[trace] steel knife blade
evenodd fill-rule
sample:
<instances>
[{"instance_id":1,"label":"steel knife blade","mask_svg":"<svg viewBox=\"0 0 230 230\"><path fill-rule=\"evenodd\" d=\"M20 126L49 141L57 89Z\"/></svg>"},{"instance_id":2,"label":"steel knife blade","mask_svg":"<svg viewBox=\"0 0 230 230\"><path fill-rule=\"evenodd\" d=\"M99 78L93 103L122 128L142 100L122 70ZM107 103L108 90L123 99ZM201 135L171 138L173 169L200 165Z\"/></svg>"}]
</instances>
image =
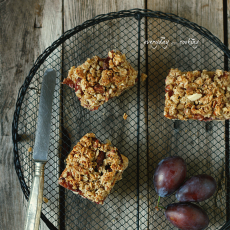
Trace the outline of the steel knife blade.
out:
<instances>
[{"instance_id":1,"label":"steel knife blade","mask_svg":"<svg viewBox=\"0 0 230 230\"><path fill-rule=\"evenodd\" d=\"M49 145L50 138L51 116L52 110L52 106L54 91L56 80L56 73L55 71L51 69L47 69L44 75L42 84L41 91L39 106L38 117L37 128L35 137L35 141L33 153L33 159L36 161L40 161L45 162L47 161Z\"/></svg>"}]
</instances>

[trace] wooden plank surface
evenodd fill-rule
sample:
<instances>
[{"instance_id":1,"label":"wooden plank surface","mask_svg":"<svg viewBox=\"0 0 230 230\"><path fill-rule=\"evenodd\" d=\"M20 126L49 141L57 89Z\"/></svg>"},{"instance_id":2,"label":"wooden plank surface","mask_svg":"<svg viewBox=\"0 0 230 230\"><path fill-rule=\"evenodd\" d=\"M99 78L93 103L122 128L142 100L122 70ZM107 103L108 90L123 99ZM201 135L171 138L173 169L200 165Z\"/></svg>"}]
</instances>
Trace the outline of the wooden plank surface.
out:
<instances>
[{"instance_id":1,"label":"wooden plank surface","mask_svg":"<svg viewBox=\"0 0 230 230\"><path fill-rule=\"evenodd\" d=\"M90 112L76 105L74 112L69 106L65 106L64 117L64 122L66 127L70 133L72 145L75 145L80 138L87 132L94 132L99 139L104 142L108 139L118 148L120 152L129 158L130 162L128 169L124 173L123 179L116 184L112 192L103 206L99 206L75 196L71 192L67 192L66 197L66 229L93 229L118 229L127 228L131 224L135 230L137 221L136 208L136 186L137 180L136 163L136 141L131 141L136 139L136 99L135 101L128 91L118 98L114 98L111 102L104 105L95 112ZM105 58L109 50L116 49L125 53L128 60L137 70L137 43L138 35L136 19L120 19L109 22L106 22L81 32L64 45L64 71L66 75L71 65L78 65L83 63L86 59L96 55ZM103 14L131 8L144 8L143 1L91 1L70 1L65 1L64 12L64 29L67 30L99 14ZM122 35L121 28L128 30L130 26L133 29L129 31L132 35L130 41L126 34ZM69 92L64 92L64 100L70 104L73 99ZM129 117L125 122L122 117L124 112L128 113ZM137 89L135 86L131 91L136 96ZM76 205L80 207L76 213L74 210ZM65 114L75 118L71 121ZM76 133L80 126L81 133ZM126 149L129 149L130 157L126 150ZM132 48L132 42L136 43ZM70 217L74 214L74 218Z\"/></svg>"},{"instance_id":2,"label":"wooden plank surface","mask_svg":"<svg viewBox=\"0 0 230 230\"><path fill-rule=\"evenodd\" d=\"M164 100L164 92L157 87L163 82L159 81L160 75L164 74L166 78L169 68L178 68L184 71L199 69L216 68L224 69L223 60L223 54L213 45L205 45L205 39L200 39L199 43L203 48L207 47L205 52L200 53L192 47L179 46L174 50L170 48L164 49L160 48L150 51L149 56L151 68L149 68L152 76L148 80L154 85L149 87L149 105L150 109L149 122L155 124L149 128L150 135L149 146L151 161L154 168L159 161L165 157L171 155L179 155L185 159L188 165L188 176L201 173L206 173L212 175L221 186L215 196L214 196L206 202L202 202L201 205L207 212L210 218L213 218L210 229L218 229L223 225L225 220L222 216L226 215L225 208L225 203L220 201L226 200L226 197L223 174L223 170L225 162L225 143L218 140L224 140L225 133L225 127L223 122L214 122L208 125L203 122L189 121L185 122L164 120L162 122L162 110L159 114L158 109L163 110ZM162 7L164 12L173 13L185 18L206 28L223 41L223 12L222 1L212 1L212 8L209 1L167 1L163 6L161 1L148 1L148 8L154 10L162 10ZM170 42L184 40L198 36L195 32L191 33L190 31L179 25L172 27L172 31L167 33L168 29L165 29L165 35L160 33L155 33L155 22L148 26L149 35L149 39L158 39L164 35ZM166 222L162 212L156 212L154 209L157 198L157 194L154 195L154 189L152 184L149 191L149 200L150 214L149 229L167 229L168 222ZM177 200L172 196L168 198L161 199L164 206ZM161 63L163 63L167 58L167 65L161 67ZM164 25L159 25L160 31L163 31ZM157 100L156 95L161 95L160 100ZM205 58L213 55L214 59ZM171 51L170 56L167 53L167 49ZM153 175L154 169L148 171ZM180 37L180 40L175 39ZM155 109L154 104L157 105Z\"/></svg>"},{"instance_id":3,"label":"wooden plank surface","mask_svg":"<svg viewBox=\"0 0 230 230\"><path fill-rule=\"evenodd\" d=\"M0 229L23 229L27 202L25 200L14 168L12 142L11 127L18 91L28 74L36 59L43 51L47 47L62 34L62 22L61 1L46 1L42 0L32 1L25 1L0 1L0 6L1 36L0 40L1 66L0 72L1 84L0 98L1 110L1 162L0 167L1 175L3 175L0 191L1 195L0 202L0 210L1 218ZM48 229L41 221L41 229Z\"/></svg>"},{"instance_id":4,"label":"wooden plank surface","mask_svg":"<svg viewBox=\"0 0 230 230\"><path fill-rule=\"evenodd\" d=\"M1 213L1 219L0 228L5 229L9 228L16 229L23 229L25 212L25 203L24 196L20 190L20 187L17 176L14 169L12 144L11 127L16 100L19 88L23 82L31 67L33 65L34 57L33 47L31 47L34 35L33 31L34 29L34 21L29 20L35 16L34 5L32 1L24 3L24 11L21 5L7 2L1 1L1 14L0 12L2 29L1 38L1 47L0 45L1 53L1 111L2 109L1 118L1 145L2 149L1 153L1 175L5 175L3 182L1 185L1 194L3 194L0 199L1 205L0 211ZM18 16L22 10L23 14L18 21ZM14 91L9 89L14 85ZM25 28L21 23L25 22ZM10 13L11 9L15 14ZM17 33L17 37L13 35Z\"/></svg>"},{"instance_id":5,"label":"wooden plank surface","mask_svg":"<svg viewBox=\"0 0 230 230\"><path fill-rule=\"evenodd\" d=\"M22 193L18 179L14 169L11 130L11 125L18 91L20 87L36 59L43 51L48 46L62 34L62 29L65 31L99 14L128 9L145 7L143 0L128 1L114 0L105 1L99 0L94 1L90 0L85 1L81 0L76 1L70 0L54 0L50 1L46 0L26 1L21 0L17 1L6 1L2 0L0 3L0 54L0 82L1 134L0 174L4 175L0 188L0 207L0 229L23 229L26 206L26 202ZM189 1L176 0L178 1L166 0L161 1L155 0L147 0L147 8L153 10L173 13L197 23L197 24L205 27L223 41L223 9L221 0L215 1L199 1L195 0ZM147 179L140 180L140 208L143 214L140 218L140 223L144 227L145 211L151 204L146 203L146 198L148 191ZM214 130L207 132L205 127L201 127L200 135L207 140L211 140L214 136ZM142 151L143 156L141 164L142 169L141 176L145 174L144 167L146 167L145 146ZM221 188L218 196L224 199L225 182L220 179ZM123 192L117 202L118 208L123 205L120 201L125 194ZM48 229L42 222L40 230L46 230ZM177 135L176 130L172 127L171 132ZM163 151L168 151L167 146L162 146ZM194 143L198 140L198 136L194 136ZM209 149L211 145L207 144L203 147ZM129 220L126 218L122 223L126 224ZM144 120L145 116L143 112L141 122ZM132 165L128 173L132 174ZM122 216L114 216L115 220ZM146 137L142 136L143 144ZM228 16L230 7L228 1ZM144 111L142 104L140 112ZM103 219L103 213L98 215ZM64 28L62 28L62 22L64 22ZM110 196L116 200L116 196ZM119 141L119 137L115 136ZM112 141L112 144L117 144ZM143 93L143 100L145 96ZM148 213L151 215L155 213Z\"/></svg>"},{"instance_id":6,"label":"wooden plank surface","mask_svg":"<svg viewBox=\"0 0 230 230\"><path fill-rule=\"evenodd\" d=\"M228 34L227 33L228 37L227 35L228 40L228 48L230 48L230 28L229 30L230 22L230 3L228 0L227 2L227 24L228 32L227 30Z\"/></svg>"}]
</instances>

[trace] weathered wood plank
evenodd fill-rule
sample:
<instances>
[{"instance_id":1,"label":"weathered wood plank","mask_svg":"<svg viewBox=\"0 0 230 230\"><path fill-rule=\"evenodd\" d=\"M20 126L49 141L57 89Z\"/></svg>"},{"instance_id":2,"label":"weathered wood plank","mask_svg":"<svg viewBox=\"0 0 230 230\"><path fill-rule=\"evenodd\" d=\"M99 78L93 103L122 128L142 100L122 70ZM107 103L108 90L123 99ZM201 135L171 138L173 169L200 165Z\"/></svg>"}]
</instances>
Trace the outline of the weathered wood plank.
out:
<instances>
[{"instance_id":1,"label":"weathered wood plank","mask_svg":"<svg viewBox=\"0 0 230 230\"><path fill-rule=\"evenodd\" d=\"M215 1L214 0L210 1L205 0L199 1L194 0L190 1L177 0L177 1L170 0L158 1L153 1L149 0L147 3L147 8L156 11L161 11L167 13L172 13L196 23L201 26L205 27L207 29L216 36L223 42L223 8L221 0Z\"/></svg>"},{"instance_id":2,"label":"weathered wood plank","mask_svg":"<svg viewBox=\"0 0 230 230\"><path fill-rule=\"evenodd\" d=\"M230 22L230 3L228 0L227 3L227 21L228 25L227 23L228 27L228 32L227 30L228 34L228 48L230 48L230 28L229 30Z\"/></svg>"},{"instance_id":3,"label":"weathered wood plank","mask_svg":"<svg viewBox=\"0 0 230 230\"><path fill-rule=\"evenodd\" d=\"M1 213L1 219L0 228L5 229L9 228L14 229L23 229L25 212L25 205L24 196L22 193L14 168L11 132L11 125L18 91L25 78L26 75L33 64L34 56L33 47L31 47L33 36L33 21L29 20L29 18L33 18L34 14L34 7L32 1L27 1L24 6L10 2L1 2L1 11L0 15L1 19L1 37L0 41L1 43L0 47L1 51L1 67L0 71L1 81L1 101L0 99L1 107L1 147L5 146L1 152L1 175L4 175L3 182L4 182L1 186L1 194L3 194L0 199L1 207L0 211ZM12 86L15 90L10 90ZM20 11L25 13L21 15ZM21 26L25 23L25 27ZM17 37L13 35L17 33ZM18 17L20 15L20 20Z\"/></svg>"},{"instance_id":4,"label":"weathered wood plank","mask_svg":"<svg viewBox=\"0 0 230 230\"><path fill-rule=\"evenodd\" d=\"M57 78L55 90L54 95L52 117L52 123L50 141L50 150L48 162L46 163L45 170L45 176L44 197L48 198L48 203L43 202L43 212L50 221L54 226L58 227L59 221L59 205L58 201L59 195L59 190L57 184L57 180L59 176L59 164L58 160L59 148L59 116L60 116L59 112L60 102L59 93L61 69L61 47L54 51L52 58L53 59L49 59L43 64L44 68L52 68L56 70L58 75L59 79ZM42 18L41 22L42 26L38 32L40 32L37 40L38 44L37 55L39 55L59 37L62 33L62 0L53 0L51 1L45 1L43 7L43 11L41 12ZM41 220L41 229L48 229Z\"/></svg>"},{"instance_id":5,"label":"weathered wood plank","mask_svg":"<svg viewBox=\"0 0 230 230\"><path fill-rule=\"evenodd\" d=\"M0 199L1 208L0 209L1 217L0 229L23 229L27 203L24 198L14 169L12 144L11 137L11 125L18 91L28 73L37 57L42 53L44 49L48 46L61 35L62 31L61 24L62 26L61 1L49 1L39 0L37 1L19 1L15 2L1 1L0 6L1 33L0 46L1 57L0 62L1 67L0 71L1 83L1 98L0 102L1 110L1 146L5 146L1 152L1 174L5 177L1 179L6 182L1 185L0 191L3 195ZM48 228L41 222L41 230Z\"/></svg>"},{"instance_id":6,"label":"weathered wood plank","mask_svg":"<svg viewBox=\"0 0 230 230\"><path fill-rule=\"evenodd\" d=\"M74 117L71 122L65 114L64 123L71 135L72 145L75 145L80 138L87 132L94 132L99 139L104 142L108 139L118 148L120 152L128 157L130 161L129 166L124 173L123 179L116 184L112 192L106 200L105 204L101 207L83 199L69 192L66 195L66 220L67 230L74 227L90 229L117 229L128 228L130 225L136 228L137 206L137 174L136 169L137 165L136 156L137 147L136 145L137 123L136 115L137 101L136 102L137 87L133 87L129 92L125 92L119 97L104 105L95 112L90 112L80 106L78 102L71 105L65 104L65 109L64 113L70 117ZM83 31L71 39L72 44L66 43L64 52L65 56L65 75L72 64L76 66L83 63L87 59L95 55L106 57L109 50L116 49L126 53L127 59L131 62L135 69L137 69L137 23L136 19L117 19L119 20L103 23L90 29ZM65 30L69 29L99 14L122 10L132 8L143 8L144 1L77 1L65 1L64 26ZM69 101L73 101L74 93L66 92L64 94L65 102ZM78 212L74 212L74 218L70 218L77 203L78 208ZM130 37L120 31L130 29ZM122 116L126 112L129 117L124 121ZM77 134L76 130L81 130Z\"/></svg>"},{"instance_id":7,"label":"weathered wood plank","mask_svg":"<svg viewBox=\"0 0 230 230\"><path fill-rule=\"evenodd\" d=\"M196 134L194 131L196 138L195 142L200 142L196 149L198 153L194 152L194 156L198 156L192 160L192 157L189 161L191 175L199 173L206 173L214 176L218 184L223 184L222 182L224 174L223 170L225 162L225 145L224 141L225 135L225 127L223 122L213 122L209 124L204 124L197 126L199 130ZM187 15L187 19L195 22L209 30L223 42L223 1L212 1L212 4L208 1L203 1L196 5L196 14ZM207 212L211 220L210 223L210 229L218 229L225 223L226 205L220 204L223 199L226 199L226 194L220 198L218 194L226 191L224 186L218 188L217 194L207 201L201 203L201 205ZM211 46L207 51L202 53L203 65L205 69L209 68L209 64L213 68L217 68L224 69L223 57L223 53L219 52L216 50L215 46ZM181 16L186 17L185 11L189 8L189 3L185 8L181 7ZM207 58L209 56L213 56L213 59ZM207 18L203 16L207 14ZM183 133L183 126L181 130ZM204 43L204 40L200 41ZM190 130L193 130L191 126Z\"/></svg>"},{"instance_id":8,"label":"weathered wood plank","mask_svg":"<svg viewBox=\"0 0 230 230\"><path fill-rule=\"evenodd\" d=\"M69 0L65 0L64 5L64 29L65 31L74 27L82 23L87 20L91 19L96 16L102 14L104 14L112 12L116 12L122 10L126 10L136 8L144 8L144 1L140 0L132 0L134 1L128 0L129 1L112 0L108 1L98 0L92 1L94 0L88 0L84 1L84 0L77 1Z\"/></svg>"},{"instance_id":9,"label":"weathered wood plank","mask_svg":"<svg viewBox=\"0 0 230 230\"><path fill-rule=\"evenodd\" d=\"M163 114L164 98L164 91L159 90L159 87L164 87L164 83L152 80L152 85L150 81L149 122L155 125L149 127L150 135L150 155L152 164L155 168L160 159L170 155L179 155L183 157L188 164L188 176L200 173L212 174L219 183L223 176L224 153L225 149L224 140L224 124L221 122L216 122L210 123L210 125L200 122L192 121L182 122L178 121L174 122L162 118ZM192 47L179 46L174 49L155 49L149 56L150 60L154 62L153 69L149 80L155 78L160 79L159 75L162 74L162 79L167 76L167 71L172 67L187 70L198 69L219 68L223 69L223 53L219 52L214 45L207 46L204 39L199 38L199 45L203 47L207 47L205 52L200 53ZM215 1L215 7L209 5L209 2L203 1L163 1L148 1L148 8L176 14L207 28L223 41L223 24L222 1ZM160 36L165 36L170 42L174 40L178 42L189 39L191 35L198 38L197 34L190 31L179 25L172 27L172 31L168 33L168 29L162 34L157 34L154 30L154 23L148 27L149 37L154 40ZM210 229L216 229L223 225L225 220L221 215L225 215L219 205L215 205L218 199L217 194L207 201L201 204L212 219ZM166 229L168 222L166 222L162 212L155 213L154 209L157 199L153 186L151 186L149 191L150 199L150 229L156 228L159 229ZM162 203L164 206L171 202L177 201L173 197L162 199ZM160 27L162 32L166 26L161 24L158 28ZM167 65L165 70L163 65L165 58ZM160 94L160 100L156 97ZM148 172L154 173L153 169ZM208 58L211 55L213 59ZM173 51L169 54L169 50ZM154 102L154 94L156 99ZM159 60L158 63L155 59Z\"/></svg>"}]
</instances>

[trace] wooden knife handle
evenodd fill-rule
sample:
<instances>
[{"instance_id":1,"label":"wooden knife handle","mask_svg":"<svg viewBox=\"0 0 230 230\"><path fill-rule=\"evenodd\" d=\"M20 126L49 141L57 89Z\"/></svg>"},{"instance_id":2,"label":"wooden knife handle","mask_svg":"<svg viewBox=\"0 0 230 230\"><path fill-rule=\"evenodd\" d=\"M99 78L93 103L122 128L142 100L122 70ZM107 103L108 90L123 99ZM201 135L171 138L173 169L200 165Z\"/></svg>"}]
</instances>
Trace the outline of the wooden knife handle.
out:
<instances>
[{"instance_id":1,"label":"wooden knife handle","mask_svg":"<svg viewBox=\"0 0 230 230\"><path fill-rule=\"evenodd\" d=\"M43 198L44 177L44 167L46 162L35 162L35 173L32 184L32 188L31 188L29 200L27 210L25 226L24 230L38 230L39 228L40 217Z\"/></svg>"}]
</instances>

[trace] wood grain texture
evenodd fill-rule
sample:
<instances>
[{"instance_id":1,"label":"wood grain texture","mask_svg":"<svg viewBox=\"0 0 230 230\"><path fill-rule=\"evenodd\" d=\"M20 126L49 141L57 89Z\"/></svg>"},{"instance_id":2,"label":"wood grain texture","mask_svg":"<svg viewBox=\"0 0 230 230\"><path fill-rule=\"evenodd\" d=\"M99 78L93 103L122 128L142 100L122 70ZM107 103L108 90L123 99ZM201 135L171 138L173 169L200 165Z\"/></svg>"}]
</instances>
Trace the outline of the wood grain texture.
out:
<instances>
[{"instance_id":1,"label":"wood grain texture","mask_svg":"<svg viewBox=\"0 0 230 230\"><path fill-rule=\"evenodd\" d=\"M0 1L0 16L1 26L0 51L1 55L0 64L0 76L1 80L0 91L1 123L1 160L0 167L1 175L3 175L0 191L1 195L0 202L0 214L1 218L0 225L0 229L24 229L24 220L26 209L26 202L22 193L14 167L11 131L11 127L18 91L36 59L43 51L49 45L62 34L61 1L46 1L42 0L34 1L21 1ZM41 222L41 230L48 228Z\"/></svg>"},{"instance_id":2,"label":"wood grain texture","mask_svg":"<svg viewBox=\"0 0 230 230\"><path fill-rule=\"evenodd\" d=\"M74 27L82 23L87 20L91 19L96 16L101 14L105 14L111 12L116 12L122 10L126 10L135 8L139 8L143 9L144 7L144 1L142 0L130 0L126 1L118 0L111 0L107 1L99 0L85 0L87 1L81 0L76 1L72 0L65 0L64 3L64 29L65 31Z\"/></svg>"},{"instance_id":3,"label":"wood grain texture","mask_svg":"<svg viewBox=\"0 0 230 230\"><path fill-rule=\"evenodd\" d=\"M5 229L9 228L16 229L23 229L25 210L25 201L14 169L11 130L11 125L18 91L33 63L34 57L33 49L31 46L33 38L33 21L29 20L34 14L34 9L32 1L24 3L24 11L21 6L8 2L1 2L1 23L2 27L1 34L1 47L0 45L1 53L1 99L1 146L4 147L1 156L1 175L5 175L4 182L1 186L1 194L5 194L0 198L1 208L0 207L1 214L1 219L0 228ZM18 20L18 15L20 15L20 11L22 11L21 20ZM27 22L24 27L23 22ZM12 86L15 90L10 90Z\"/></svg>"},{"instance_id":4,"label":"wood grain texture","mask_svg":"<svg viewBox=\"0 0 230 230\"><path fill-rule=\"evenodd\" d=\"M228 48L230 48L230 27L229 29L230 25L230 1L227 1L227 18L228 32L227 30L228 34Z\"/></svg>"},{"instance_id":5,"label":"wood grain texture","mask_svg":"<svg viewBox=\"0 0 230 230\"><path fill-rule=\"evenodd\" d=\"M213 218L210 224L210 229L218 229L225 223L225 203L221 201L226 199L226 195L223 176L223 171L225 160L225 147L224 143L225 129L223 122L215 122L212 124L206 124L201 122L191 121L184 122L178 121L170 121L166 119L161 119L162 114L157 112L164 103L164 93L159 88L153 87L162 83L152 81L153 85L150 89L150 100L149 104L150 108L149 119L154 125L149 128L150 132L150 154L152 165L163 158L170 155L180 155L185 159L188 165L188 176L201 173L206 173L214 176L217 181L221 185L216 194L206 202L202 202L201 204L207 212L210 218ZM162 49L156 49L149 54L149 58L157 65L152 67L152 77L160 78L159 75L163 72L167 77L167 71L171 68L177 68L186 70L215 68L219 68L223 69L223 53L219 52L217 48L211 44L207 45L205 39L199 38L199 43L203 48L206 47L204 52L200 53L191 47L179 46L171 52L170 56ZM148 1L147 6L149 9L162 11L176 14L208 29L223 42L223 12L222 1L179 1L168 1L161 5L162 1ZM185 40L192 36L199 37L194 31L193 33L180 25L174 26L168 35L166 28L165 34L156 33L154 23L148 26L149 38L154 39L164 36L171 41L176 40L180 43L180 40ZM154 193L154 188L151 186L149 191L150 197L150 229L166 229L168 224L165 220L161 212L155 212L154 208L157 197ZM162 203L163 207L172 202L176 202L174 196L163 199ZM152 103L157 94L162 95L161 99L155 101L156 109ZM164 66L160 67L164 62L166 56L168 65L164 71ZM165 25L160 25L161 31L165 29ZM211 55L214 59L209 59ZM194 52L197 55L193 56ZM155 59L159 60L158 63Z\"/></svg>"},{"instance_id":6,"label":"wood grain texture","mask_svg":"<svg viewBox=\"0 0 230 230\"><path fill-rule=\"evenodd\" d=\"M209 1L210 0L201 0L203 1L195 0L190 1L176 0L177 1L171 0L166 0L162 1L158 0L153 1L149 0L147 2L147 8L151 10L157 11L161 11L167 13L172 13L189 20L196 23L201 26L205 27L207 29L216 36L223 42L223 5L222 0L216 0L218 1L213 0Z\"/></svg>"},{"instance_id":7,"label":"wood grain texture","mask_svg":"<svg viewBox=\"0 0 230 230\"><path fill-rule=\"evenodd\" d=\"M85 229L124 229L132 225L135 230L137 219L136 211L137 202L137 174L136 167L137 163L136 158L136 135L137 131L136 106L137 102L135 96L137 93L137 87L134 87L127 92L124 92L120 97L112 99L109 103L104 104L97 112L90 112L75 103L71 103L73 95L68 92L64 92L65 107L64 116L65 128L67 128L71 135L72 144L75 145L84 134L88 132L94 132L99 139L104 142L108 139L111 140L113 146L116 146L122 154L126 155L130 160L128 169L124 172L122 180L117 182L112 192L107 199L103 206L99 206L76 196L70 192L66 192L66 229ZM83 63L86 59L96 55L102 57L106 57L109 50L116 49L126 53L126 57L135 69L137 69L137 23L135 19L120 19L99 24L79 33L64 44L64 72L66 76L68 70L72 64L76 66ZM121 10L144 7L144 1L103 1L65 1L64 10L64 29L67 30L97 15ZM131 27L129 39L121 30L127 30ZM125 111L129 115L128 119L124 122L123 115ZM77 213L74 210L77 203L79 207ZM76 131L80 126L80 130L77 134ZM72 106L65 104L70 102ZM72 121L67 117L73 117ZM74 214L74 218L70 218Z\"/></svg>"}]
</instances>

